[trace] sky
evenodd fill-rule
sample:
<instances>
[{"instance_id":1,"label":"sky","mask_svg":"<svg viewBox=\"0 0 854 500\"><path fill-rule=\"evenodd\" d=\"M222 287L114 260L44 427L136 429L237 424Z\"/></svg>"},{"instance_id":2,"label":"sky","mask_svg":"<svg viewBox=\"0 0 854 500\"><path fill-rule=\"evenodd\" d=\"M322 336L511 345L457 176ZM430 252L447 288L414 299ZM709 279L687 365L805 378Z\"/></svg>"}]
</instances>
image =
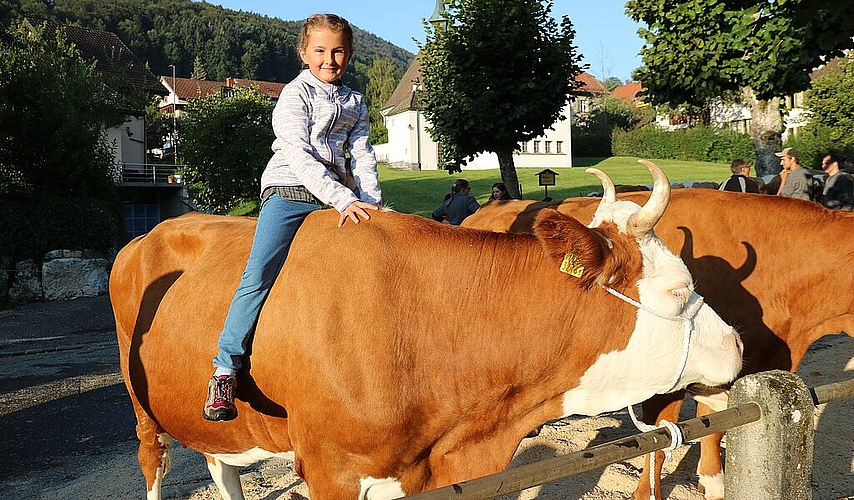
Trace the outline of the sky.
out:
<instances>
[{"instance_id":1,"label":"sky","mask_svg":"<svg viewBox=\"0 0 854 500\"><path fill-rule=\"evenodd\" d=\"M340 15L356 26L413 53L417 53L418 48L413 38L423 43L425 36L422 20L431 17L436 5L435 0L322 0L308 1L232 0L207 0L208 3L239 11L252 12L289 21L301 20L317 12L332 13ZM584 58L582 62L590 65L588 72L600 80L613 76L627 83L634 69L642 64L638 55L643 43L637 32L639 26L625 14L625 2L620 0L554 0L552 15L558 19L565 15L569 17L576 30L575 44Z\"/></svg>"}]
</instances>

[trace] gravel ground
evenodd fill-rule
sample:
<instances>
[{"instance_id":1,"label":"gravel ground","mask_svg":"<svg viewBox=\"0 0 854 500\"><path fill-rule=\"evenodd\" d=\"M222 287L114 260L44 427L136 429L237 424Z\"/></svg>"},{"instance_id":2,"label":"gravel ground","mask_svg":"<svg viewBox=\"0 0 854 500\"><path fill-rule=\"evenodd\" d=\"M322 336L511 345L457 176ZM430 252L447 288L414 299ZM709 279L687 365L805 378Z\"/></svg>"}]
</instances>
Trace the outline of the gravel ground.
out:
<instances>
[{"instance_id":1,"label":"gravel ground","mask_svg":"<svg viewBox=\"0 0 854 500\"><path fill-rule=\"evenodd\" d=\"M818 407L816 411L816 431L812 488L814 500L854 499L854 426L850 423L854 412L854 398ZM626 410L591 418L572 417L545 425L538 436L523 440L511 465L513 467L576 451L637 433ZM619 500L631 498L643 465L643 458L639 457L565 479L525 490L517 494L507 495L503 499L540 500L582 499L587 500ZM854 338L840 335L826 338L814 344L801 364L798 373L810 388L854 378ZM288 461L270 460L242 475L247 500L300 500L308 497L308 488L294 473ZM672 500L704 500L697 488L696 466L699 456L699 444L690 443L673 452L672 462L666 463L662 486L664 498ZM218 500L221 496L211 484L179 498L193 500ZM693 418L694 404L689 400L683 407L681 420Z\"/></svg>"}]
</instances>

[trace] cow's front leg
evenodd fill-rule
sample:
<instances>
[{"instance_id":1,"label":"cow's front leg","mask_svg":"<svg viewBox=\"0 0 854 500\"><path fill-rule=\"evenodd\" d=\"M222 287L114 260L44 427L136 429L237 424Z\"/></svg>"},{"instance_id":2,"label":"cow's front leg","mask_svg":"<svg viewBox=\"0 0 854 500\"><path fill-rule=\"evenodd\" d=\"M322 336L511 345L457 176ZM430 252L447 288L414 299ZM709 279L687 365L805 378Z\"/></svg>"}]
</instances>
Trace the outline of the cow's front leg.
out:
<instances>
[{"instance_id":1,"label":"cow's front leg","mask_svg":"<svg viewBox=\"0 0 854 500\"><path fill-rule=\"evenodd\" d=\"M208 469L213 480L217 486L223 500L244 500L242 487L239 476L238 467L226 464L220 460L208 455L205 455Z\"/></svg>"},{"instance_id":2,"label":"cow's front leg","mask_svg":"<svg viewBox=\"0 0 854 500\"><path fill-rule=\"evenodd\" d=\"M721 442L725 433L719 432L702 438L700 442L700 459L698 463L697 472L699 479L699 490L703 492L706 500L722 500L724 497L724 476L721 457ZM698 402L697 407L697 416L700 417L714 412L709 406Z\"/></svg>"},{"instance_id":3,"label":"cow's front leg","mask_svg":"<svg viewBox=\"0 0 854 500\"><path fill-rule=\"evenodd\" d=\"M656 425L663 420L677 423L685 392L681 392L654 396L642 404L643 410L643 419L647 424ZM651 489L652 482L650 476L650 454L645 455L645 461L636 490L633 495L633 500L649 500L653 491L656 499L662 499L661 486L661 473L665 456L662 451L656 451L655 456L655 467L653 473L655 488Z\"/></svg>"}]
</instances>

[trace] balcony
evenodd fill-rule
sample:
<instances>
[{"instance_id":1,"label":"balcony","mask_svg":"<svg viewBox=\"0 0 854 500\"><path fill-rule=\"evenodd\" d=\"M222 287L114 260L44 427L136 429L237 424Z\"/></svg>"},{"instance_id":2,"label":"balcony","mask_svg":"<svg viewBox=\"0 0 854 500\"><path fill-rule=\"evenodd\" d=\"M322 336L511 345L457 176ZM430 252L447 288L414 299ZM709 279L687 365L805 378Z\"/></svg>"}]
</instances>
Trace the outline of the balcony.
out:
<instances>
[{"instance_id":1,"label":"balcony","mask_svg":"<svg viewBox=\"0 0 854 500\"><path fill-rule=\"evenodd\" d=\"M166 164L134 163L125 162L120 165L121 170L120 175L120 185L125 186L141 186L183 187L183 182L182 177L180 173L175 174L184 165Z\"/></svg>"}]
</instances>

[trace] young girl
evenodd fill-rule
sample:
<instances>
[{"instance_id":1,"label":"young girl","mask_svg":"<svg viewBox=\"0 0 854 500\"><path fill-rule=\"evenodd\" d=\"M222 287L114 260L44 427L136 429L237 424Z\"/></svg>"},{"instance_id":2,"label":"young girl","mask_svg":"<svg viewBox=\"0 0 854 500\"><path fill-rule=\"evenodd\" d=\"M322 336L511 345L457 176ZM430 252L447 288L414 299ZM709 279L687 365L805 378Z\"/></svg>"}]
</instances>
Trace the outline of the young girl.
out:
<instances>
[{"instance_id":1,"label":"young girl","mask_svg":"<svg viewBox=\"0 0 854 500\"><path fill-rule=\"evenodd\" d=\"M332 206L340 213L338 228L349 219L355 224L370 219L369 210L377 210L381 202L381 194L373 151L369 143L368 112L362 95L341 84L340 79L353 53L352 29L347 21L333 14L315 14L306 20L301 31L298 52L304 64L302 72L284 88L271 118L276 138L271 146L274 152L261 177L262 205L248 262L229 309L218 343L219 352L213 361L215 370L209 384L203 415L206 420L222 421L234 419L237 415L234 399L237 371L241 368L243 355L265 299L283 264L294 236L302 222L312 211ZM345 162L345 148L350 152L349 168Z\"/></svg>"},{"instance_id":2,"label":"young girl","mask_svg":"<svg viewBox=\"0 0 854 500\"><path fill-rule=\"evenodd\" d=\"M507 200L511 199L508 192L507 188L505 184L501 182L497 182L492 185L492 190L490 200Z\"/></svg>"}]
</instances>

